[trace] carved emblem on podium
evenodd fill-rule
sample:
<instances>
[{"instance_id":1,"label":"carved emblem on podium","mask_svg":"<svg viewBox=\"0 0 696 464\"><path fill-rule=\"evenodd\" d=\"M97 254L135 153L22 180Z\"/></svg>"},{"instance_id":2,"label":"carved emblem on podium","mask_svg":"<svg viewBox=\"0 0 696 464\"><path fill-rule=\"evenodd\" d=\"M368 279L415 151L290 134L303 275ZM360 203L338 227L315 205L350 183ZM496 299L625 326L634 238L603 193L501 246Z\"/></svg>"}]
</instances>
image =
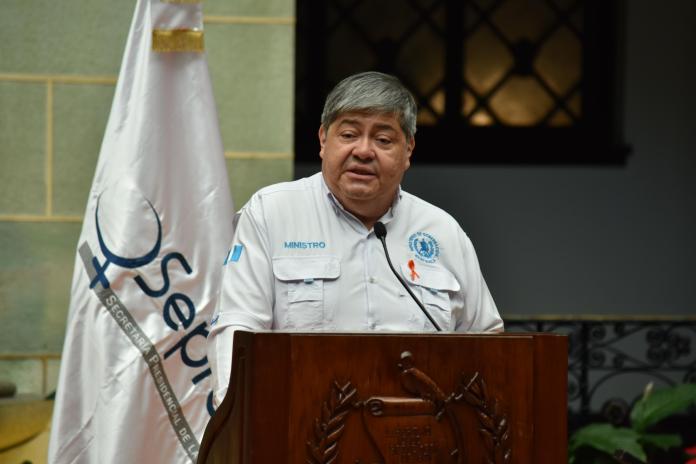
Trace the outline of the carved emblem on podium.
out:
<instances>
[{"instance_id":1,"label":"carved emblem on podium","mask_svg":"<svg viewBox=\"0 0 696 464\"><path fill-rule=\"evenodd\" d=\"M349 381L344 384L334 381L327 399L322 406L320 416L316 418L307 444L307 464L327 464L337 462L340 450L340 440L345 430L347 417L351 414L359 414L366 434L380 459L379 464L406 464L443 463L464 464L463 453L465 444L462 438L461 428L453 405L463 403L474 409L477 417L481 441L486 451L486 464L505 464L511 461L508 422L506 416L501 410L498 400L489 395L484 379L477 372L470 376L461 375L461 380L452 393L447 394L427 375L415 366L412 354L404 351L399 365L402 388L412 396L405 397L372 396L363 400L359 399L357 390ZM356 459L355 464L368 464Z\"/></svg>"}]
</instances>

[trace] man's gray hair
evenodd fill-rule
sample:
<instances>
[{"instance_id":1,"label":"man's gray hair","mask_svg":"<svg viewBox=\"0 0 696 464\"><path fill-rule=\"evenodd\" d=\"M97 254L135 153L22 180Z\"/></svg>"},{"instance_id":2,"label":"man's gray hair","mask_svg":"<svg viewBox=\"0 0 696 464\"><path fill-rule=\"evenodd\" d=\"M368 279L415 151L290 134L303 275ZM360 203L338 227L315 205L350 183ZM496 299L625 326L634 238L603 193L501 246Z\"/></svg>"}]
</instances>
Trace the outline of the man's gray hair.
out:
<instances>
[{"instance_id":1,"label":"man's gray hair","mask_svg":"<svg viewBox=\"0 0 696 464\"><path fill-rule=\"evenodd\" d=\"M372 71L356 74L348 77L339 82L329 94L326 99L321 119L322 126L327 130L331 124L342 114L348 112L389 113L396 115L404 133L409 141L416 133L416 102L412 95L395 76Z\"/></svg>"}]
</instances>

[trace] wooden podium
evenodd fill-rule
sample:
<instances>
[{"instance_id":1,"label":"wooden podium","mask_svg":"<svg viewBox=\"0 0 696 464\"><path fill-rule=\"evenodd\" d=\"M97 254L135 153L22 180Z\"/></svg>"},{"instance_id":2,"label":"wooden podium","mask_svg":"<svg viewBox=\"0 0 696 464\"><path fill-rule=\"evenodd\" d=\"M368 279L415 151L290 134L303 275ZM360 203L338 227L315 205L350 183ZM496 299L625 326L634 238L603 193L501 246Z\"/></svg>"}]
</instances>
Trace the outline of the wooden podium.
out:
<instances>
[{"instance_id":1,"label":"wooden podium","mask_svg":"<svg viewBox=\"0 0 696 464\"><path fill-rule=\"evenodd\" d=\"M409 464L432 463L474 464L497 463L561 464L567 462L567 337L553 334L499 334L481 335L447 334L405 334L265 333L235 332L233 366L228 394L207 426L199 455L198 463L253 464L287 463L334 464Z\"/></svg>"}]
</instances>

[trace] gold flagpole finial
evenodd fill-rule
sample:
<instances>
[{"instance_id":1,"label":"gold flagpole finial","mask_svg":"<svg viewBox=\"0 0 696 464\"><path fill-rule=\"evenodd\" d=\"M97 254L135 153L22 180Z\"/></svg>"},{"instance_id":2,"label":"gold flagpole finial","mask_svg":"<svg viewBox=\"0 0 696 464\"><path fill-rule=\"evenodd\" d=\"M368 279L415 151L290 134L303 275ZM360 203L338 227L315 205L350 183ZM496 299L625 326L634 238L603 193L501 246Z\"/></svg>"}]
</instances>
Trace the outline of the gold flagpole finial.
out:
<instances>
[{"instance_id":1,"label":"gold flagpole finial","mask_svg":"<svg viewBox=\"0 0 696 464\"><path fill-rule=\"evenodd\" d=\"M170 30L154 29L152 32L152 50L158 52L204 52L204 35L202 30L186 29L178 29Z\"/></svg>"}]
</instances>

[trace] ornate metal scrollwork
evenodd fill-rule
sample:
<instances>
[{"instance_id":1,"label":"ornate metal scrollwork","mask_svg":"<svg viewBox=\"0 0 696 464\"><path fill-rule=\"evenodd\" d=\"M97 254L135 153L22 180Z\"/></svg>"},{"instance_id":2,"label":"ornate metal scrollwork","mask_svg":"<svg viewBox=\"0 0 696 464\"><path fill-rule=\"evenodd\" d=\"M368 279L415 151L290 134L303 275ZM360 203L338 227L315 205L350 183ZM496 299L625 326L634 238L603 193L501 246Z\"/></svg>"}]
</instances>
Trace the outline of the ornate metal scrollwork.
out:
<instances>
[{"instance_id":1,"label":"ornate metal scrollwork","mask_svg":"<svg viewBox=\"0 0 696 464\"><path fill-rule=\"evenodd\" d=\"M622 426L627 424L630 412L630 406L626 400L619 398L612 398L604 403L602 407L601 414L608 422L615 426Z\"/></svg>"},{"instance_id":2,"label":"ornate metal scrollwork","mask_svg":"<svg viewBox=\"0 0 696 464\"><path fill-rule=\"evenodd\" d=\"M643 319L617 318L613 320L604 318L571 320L561 317L555 320L546 318L542 320L510 318L506 320L506 331L511 332L550 332L567 334L569 343L568 399L571 422L581 424L591 416L601 415L616 424L627 420L622 402L628 404L640 396L646 384L652 381L657 386L671 386L683 382L696 383L696 354L692 348L696 341L696 321L692 318L667 318Z\"/></svg>"},{"instance_id":3,"label":"ornate metal scrollwork","mask_svg":"<svg viewBox=\"0 0 696 464\"><path fill-rule=\"evenodd\" d=\"M681 358L686 357L691 353L690 346L690 339L668 329L661 329L657 328L649 331L646 335L646 342L648 343L647 358L656 365L669 364L676 362Z\"/></svg>"}]
</instances>

